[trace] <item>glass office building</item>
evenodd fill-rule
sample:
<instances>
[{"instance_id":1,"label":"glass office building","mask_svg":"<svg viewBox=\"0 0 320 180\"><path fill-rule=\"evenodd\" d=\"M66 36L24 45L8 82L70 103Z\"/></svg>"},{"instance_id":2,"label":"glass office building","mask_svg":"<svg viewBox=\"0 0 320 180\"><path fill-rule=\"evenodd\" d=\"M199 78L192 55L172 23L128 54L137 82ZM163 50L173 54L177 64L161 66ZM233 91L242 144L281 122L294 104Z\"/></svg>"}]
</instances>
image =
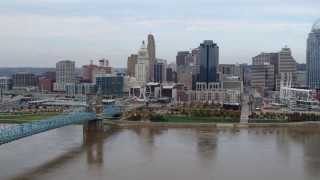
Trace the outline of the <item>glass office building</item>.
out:
<instances>
[{"instance_id":1,"label":"glass office building","mask_svg":"<svg viewBox=\"0 0 320 180\"><path fill-rule=\"evenodd\" d=\"M101 76L97 76L96 79L96 85L98 89L99 87L103 95L108 96L118 96L122 94L123 92L123 76L111 75L105 75Z\"/></svg>"},{"instance_id":2,"label":"glass office building","mask_svg":"<svg viewBox=\"0 0 320 180\"><path fill-rule=\"evenodd\" d=\"M218 82L219 78L217 70L219 63L219 48L215 42L214 44L212 40L205 40L204 42L200 44L199 48L200 54L200 71L198 77L198 82L205 82L207 86L208 87L209 82Z\"/></svg>"},{"instance_id":3,"label":"glass office building","mask_svg":"<svg viewBox=\"0 0 320 180\"><path fill-rule=\"evenodd\" d=\"M163 75L164 77L163 72L163 68L164 68L162 63L156 63L158 64L154 64L154 82L158 82L162 83L163 81Z\"/></svg>"},{"instance_id":4,"label":"glass office building","mask_svg":"<svg viewBox=\"0 0 320 180\"><path fill-rule=\"evenodd\" d=\"M313 89L320 88L320 19L318 19L314 23L310 33L309 33L307 41L306 64L307 66L307 87L308 85L310 89Z\"/></svg>"}]
</instances>

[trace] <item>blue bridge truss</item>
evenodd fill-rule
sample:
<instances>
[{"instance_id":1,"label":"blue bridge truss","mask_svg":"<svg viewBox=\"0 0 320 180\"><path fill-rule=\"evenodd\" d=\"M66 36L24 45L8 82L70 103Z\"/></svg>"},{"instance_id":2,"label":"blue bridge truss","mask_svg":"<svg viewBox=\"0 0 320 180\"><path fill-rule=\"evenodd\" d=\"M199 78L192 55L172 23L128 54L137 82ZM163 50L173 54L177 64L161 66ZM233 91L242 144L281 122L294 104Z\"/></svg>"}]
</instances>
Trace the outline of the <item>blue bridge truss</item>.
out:
<instances>
[{"instance_id":1,"label":"blue bridge truss","mask_svg":"<svg viewBox=\"0 0 320 180\"><path fill-rule=\"evenodd\" d=\"M70 113L46 119L30 122L11 126L6 128L0 129L0 145L13 141L29 136L57 128L73 124L82 123L88 121L95 120L96 118L96 114L88 112L72 112Z\"/></svg>"}]
</instances>

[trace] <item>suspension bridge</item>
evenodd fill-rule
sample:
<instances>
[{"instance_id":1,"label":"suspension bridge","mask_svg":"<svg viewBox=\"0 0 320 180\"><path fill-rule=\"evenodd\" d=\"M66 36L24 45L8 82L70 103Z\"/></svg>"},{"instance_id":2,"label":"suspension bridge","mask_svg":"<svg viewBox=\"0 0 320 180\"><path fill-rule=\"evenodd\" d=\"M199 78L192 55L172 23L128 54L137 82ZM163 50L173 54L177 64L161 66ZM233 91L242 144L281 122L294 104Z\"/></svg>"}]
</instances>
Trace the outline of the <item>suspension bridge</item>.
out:
<instances>
[{"instance_id":1,"label":"suspension bridge","mask_svg":"<svg viewBox=\"0 0 320 180\"><path fill-rule=\"evenodd\" d=\"M71 107L66 111L59 115L51 118L44 119L31 122L20 124L15 125L1 129L0 130L0 145L14 141L23 138L36 134L54 129L73 124L83 123L84 129L88 131L91 130L103 130L103 123L102 116L103 112L102 99L101 94L95 94L87 95L85 105L79 107L79 104L75 105Z\"/></svg>"}]
</instances>

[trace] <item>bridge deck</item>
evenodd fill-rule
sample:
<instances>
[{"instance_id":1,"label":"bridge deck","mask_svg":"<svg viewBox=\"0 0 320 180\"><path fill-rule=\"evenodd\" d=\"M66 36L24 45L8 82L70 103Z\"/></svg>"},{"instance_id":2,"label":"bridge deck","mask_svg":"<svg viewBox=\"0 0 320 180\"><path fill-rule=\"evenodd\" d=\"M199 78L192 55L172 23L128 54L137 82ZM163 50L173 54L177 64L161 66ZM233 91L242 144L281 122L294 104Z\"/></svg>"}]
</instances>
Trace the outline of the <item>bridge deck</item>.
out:
<instances>
[{"instance_id":1,"label":"bridge deck","mask_svg":"<svg viewBox=\"0 0 320 180\"><path fill-rule=\"evenodd\" d=\"M9 127L2 129L0 129L0 145L13 141L29 136L57 128L73 124L80 123L96 119L96 115L94 113L84 112L73 112L71 113L50 118L37 121L20 124Z\"/></svg>"}]
</instances>

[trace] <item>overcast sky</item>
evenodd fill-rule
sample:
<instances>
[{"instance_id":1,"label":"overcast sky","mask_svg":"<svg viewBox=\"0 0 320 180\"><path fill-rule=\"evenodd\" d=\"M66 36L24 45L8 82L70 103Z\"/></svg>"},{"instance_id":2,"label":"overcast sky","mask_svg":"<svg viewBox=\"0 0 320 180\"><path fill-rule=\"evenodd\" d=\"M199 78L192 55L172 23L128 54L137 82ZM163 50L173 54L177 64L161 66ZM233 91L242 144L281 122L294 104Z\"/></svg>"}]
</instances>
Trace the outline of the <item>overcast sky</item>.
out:
<instances>
[{"instance_id":1,"label":"overcast sky","mask_svg":"<svg viewBox=\"0 0 320 180\"><path fill-rule=\"evenodd\" d=\"M92 60L97 63L99 58L108 58L112 67L126 67L127 57L131 54L135 54L139 50L142 40L147 40L147 35L151 32L155 38L157 58L166 59L170 62L174 62L177 51L189 50L198 46L204 40L213 40L220 48L220 63L251 63L252 57L262 52L276 52L286 45L291 48L292 53L297 62L305 62L306 39L314 21L320 17L320 0L156 0L24 0L0 0L0 67L54 67L57 61L68 59L75 61L78 68Z\"/></svg>"}]
</instances>

